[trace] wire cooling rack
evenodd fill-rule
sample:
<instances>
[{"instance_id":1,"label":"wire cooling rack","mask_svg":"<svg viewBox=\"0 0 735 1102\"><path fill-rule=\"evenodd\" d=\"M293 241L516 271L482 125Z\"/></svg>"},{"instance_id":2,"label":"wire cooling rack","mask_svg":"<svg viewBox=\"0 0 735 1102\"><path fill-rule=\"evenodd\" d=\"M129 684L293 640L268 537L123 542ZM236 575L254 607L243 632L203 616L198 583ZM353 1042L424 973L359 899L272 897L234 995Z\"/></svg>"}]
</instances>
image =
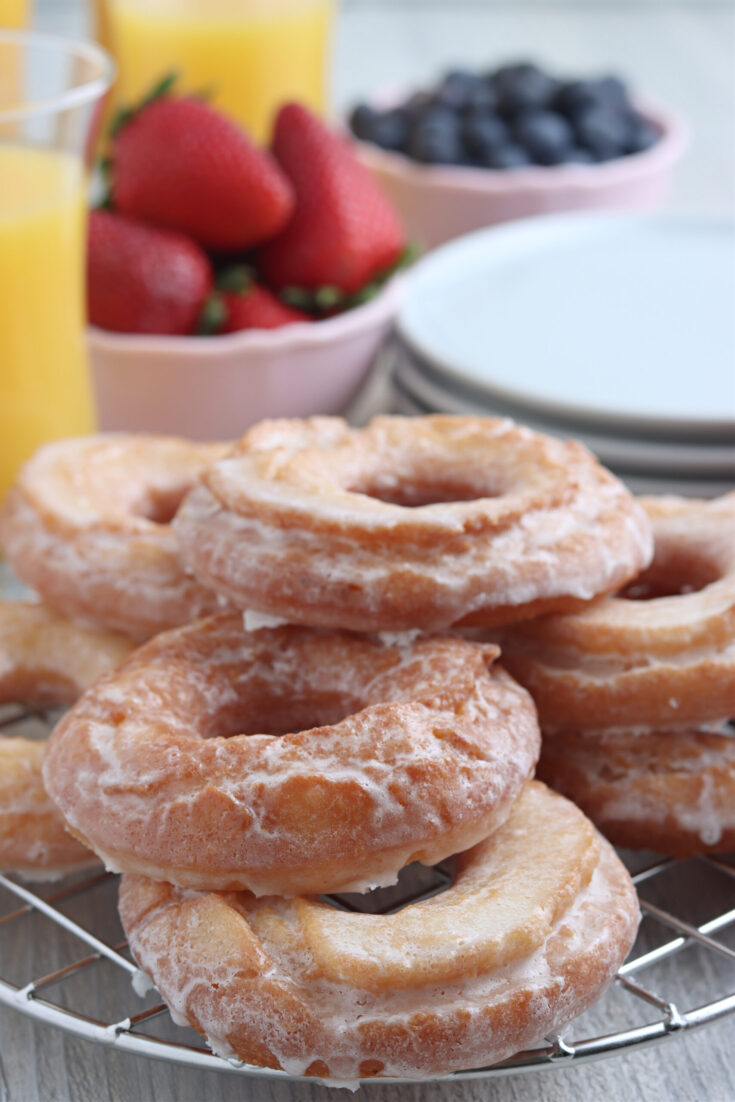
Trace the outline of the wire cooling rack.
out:
<instances>
[{"instance_id":1,"label":"wire cooling rack","mask_svg":"<svg viewBox=\"0 0 735 1102\"><path fill-rule=\"evenodd\" d=\"M218 1070L247 1076L294 1079L286 1073L226 1060L211 1053L193 1031L175 1026L152 986L130 957L116 911L117 876L102 872L82 874L35 891L10 876L0 876L0 1003L86 1040L131 1053L206 1070ZM635 948L602 1001L573 1022L563 1034L492 1067L454 1073L451 1080L486 1078L579 1064L663 1042L735 1012L735 855L677 862L666 858L635 868L636 856L630 858L644 918ZM419 870L409 888L404 877L397 887L365 896L335 896L330 900L338 907L384 913L437 892L451 879L451 870L439 865L436 870ZM55 715L4 710L0 715L0 734L43 734L51 728Z\"/></svg>"}]
</instances>

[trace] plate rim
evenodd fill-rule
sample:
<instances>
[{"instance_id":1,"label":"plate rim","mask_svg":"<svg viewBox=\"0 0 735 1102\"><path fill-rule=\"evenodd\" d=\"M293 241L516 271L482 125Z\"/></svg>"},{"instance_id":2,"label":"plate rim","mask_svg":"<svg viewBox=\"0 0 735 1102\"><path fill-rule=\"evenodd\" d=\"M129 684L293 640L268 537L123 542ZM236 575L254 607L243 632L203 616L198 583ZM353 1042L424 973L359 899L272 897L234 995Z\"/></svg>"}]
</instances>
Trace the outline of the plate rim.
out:
<instances>
[{"instance_id":1,"label":"plate rim","mask_svg":"<svg viewBox=\"0 0 735 1102\"><path fill-rule=\"evenodd\" d=\"M681 475L668 476L662 473L652 473L635 469L625 470L619 466L614 467L601 460L604 466L609 470L637 496L665 496L672 495L707 500L719 498L733 489L732 484L698 477L690 479ZM394 380L393 385L398 411L406 416L427 416L432 412L416 397Z\"/></svg>"},{"instance_id":2,"label":"plate rim","mask_svg":"<svg viewBox=\"0 0 735 1102\"><path fill-rule=\"evenodd\" d=\"M576 426L537 417L529 410L529 420L525 419L526 411L502 402L496 402L497 410L487 409L478 397L477 409L470 408L474 400L470 394L443 389L440 382L423 373L421 362L404 346L398 345L395 351L391 368L392 377L404 391L426 410L466 416L474 415L508 417L538 432L578 439L596 455L606 465L614 464L627 469L650 470L653 475L673 473L678 477L687 477L682 471L692 470L698 475L726 479L730 475L735 486L735 447L720 446L726 450L724 455L717 456L717 445L661 439L642 440L632 435L596 435L593 427L581 424ZM708 458L683 454L683 465L677 466L672 452L678 448L684 450L704 448ZM668 453L666 459L651 453L656 448L665 448ZM449 408L441 402L443 394L449 397ZM633 449L633 453L625 455L627 443Z\"/></svg>"},{"instance_id":3,"label":"plate rim","mask_svg":"<svg viewBox=\"0 0 735 1102\"><path fill-rule=\"evenodd\" d=\"M733 416L720 419L668 416L664 419L617 409L605 410L573 402L555 401L504 385L480 382L476 375L432 349L409 318L409 313L424 284L436 281L437 266L446 264L448 257L455 267L460 267L462 256L471 257L487 240L505 250L526 250L531 252L557 237L564 238L570 233L596 234L619 226L642 227L674 225L678 229L688 226L711 232L718 231L735 237L735 217L727 214L702 214L670 211L649 213L575 211L570 213L541 215L486 228L464 235L433 250L418 262L407 277L404 295L395 320L395 331L399 340L439 375L452 379L470 390L555 419L604 427L622 432L641 431L654 435L703 436L731 439L735 428L735 371L733 375Z\"/></svg>"}]
</instances>

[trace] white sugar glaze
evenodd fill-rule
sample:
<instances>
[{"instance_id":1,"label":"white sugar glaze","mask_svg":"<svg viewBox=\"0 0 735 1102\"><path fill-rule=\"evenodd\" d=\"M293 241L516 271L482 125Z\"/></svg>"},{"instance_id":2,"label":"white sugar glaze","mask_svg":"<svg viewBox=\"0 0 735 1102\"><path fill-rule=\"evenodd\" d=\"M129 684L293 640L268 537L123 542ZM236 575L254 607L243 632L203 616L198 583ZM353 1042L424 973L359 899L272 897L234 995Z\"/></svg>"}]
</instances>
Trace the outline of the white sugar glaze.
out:
<instances>
[{"instance_id":1,"label":"white sugar glaze","mask_svg":"<svg viewBox=\"0 0 735 1102\"><path fill-rule=\"evenodd\" d=\"M623 960L635 936L638 912L634 889L616 855L572 806L536 784L528 786L498 835L461 857L456 883L443 894L388 916L344 914L311 900L255 899L248 895L192 895L136 877L124 877L121 887L121 915L135 958L152 976L176 1018L200 1028L215 1052L330 1080L349 1081L368 1075L428 1077L495 1062L557 1030L597 998ZM444 922L475 911L472 958L442 933ZM515 892L513 937L502 934L506 890L495 886L497 876ZM422 952L412 964L413 928L422 930ZM372 966L359 964L370 943ZM342 926L343 936L335 947L332 935Z\"/></svg>"},{"instance_id":2,"label":"white sugar glaze","mask_svg":"<svg viewBox=\"0 0 735 1102\"><path fill-rule=\"evenodd\" d=\"M561 731L644 728L651 730L707 724L735 714L735 492L707 502L673 497L641 499L654 531L655 547L653 563L633 584L632 590L595 602L585 610L509 627L497 633L509 670L533 693L545 735ZM636 591L650 599L633 599Z\"/></svg>"},{"instance_id":3,"label":"white sugar glaze","mask_svg":"<svg viewBox=\"0 0 735 1102\"><path fill-rule=\"evenodd\" d=\"M400 867L414 859L431 864L480 840L503 821L520 787L532 772L540 745L531 699L498 667L487 668L498 652L456 639L429 639L391 648L367 637L290 627L244 633L240 614L225 614L162 635L137 652L117 676L105 678L70 711L56 729L45 764L45 783L74 833L91 845L111 869L143 872L192 888L247 887L255 893L356 890L394 882Z\"/></svg>"},{"instance_id":4,"label":"white sugar glaze","mask_svg":"<svg viewBox=\"0 0 735 1102\"><path fill-rule=\"evenodd\" d=\"M69 618L144 639L164 629L218 609L218 600L185 572L179 560L177 544L169 522L179 502L207 464L224 455L227 446L195 444L175 438L109 434L55 442L42 447L21 470L16 484L5 499L0 526L0 538L14 571L43 597L47 604Z\"/></svg>"},{"instance_id":5,"label":"white sugar glaze","mask_svg":"<svg viewBox=\"0 0 735 1102\"><path fill-rule=\"evenodd\" d=\"M731 850L735 845L735 739L732 732L679 728L656 731L563 732L545 740L538 774L548 783L574 800L613 842L630 847L652 849L678 857Z\"/></svg>"},{"instance_id":6,"label":"white sugar glaze","mask_svg":"<svg viewBox=\"0 0 735 1102\"><path fill-rule=\"evenodd\" d=\"M647 520L628 492L579 445L551 440L505 421L477 418L432 417L415 419L377 418L364 430L349 429L340 419L316 418L303 422L264 422L246 435L230 456L213 465L184 502L175 521L183 559L201 581L225 595L233 604L294 622L367 631L443 630L458 622L497 623L584 601L622 585L649 561L653 545Z\"/></svg>"},{"instance_id":7,"label":"white sugar glaze","mask_svg":"<svg viewBox=\"0 0 735 1102\"><path fill-rule=\"evenodd\" d=\"M19 704L41 708L69 705L101 675L116 667L129 655L133 644L122 636L91 631L66 622L39 603L0 601L0 704ZM4 735L0 737L0 869L16 872L28 879L54 879L97 862L94 855L66 832L63 821L47 794L40 777L46 742L25 737Z\"/></svg>"}]
</instances>

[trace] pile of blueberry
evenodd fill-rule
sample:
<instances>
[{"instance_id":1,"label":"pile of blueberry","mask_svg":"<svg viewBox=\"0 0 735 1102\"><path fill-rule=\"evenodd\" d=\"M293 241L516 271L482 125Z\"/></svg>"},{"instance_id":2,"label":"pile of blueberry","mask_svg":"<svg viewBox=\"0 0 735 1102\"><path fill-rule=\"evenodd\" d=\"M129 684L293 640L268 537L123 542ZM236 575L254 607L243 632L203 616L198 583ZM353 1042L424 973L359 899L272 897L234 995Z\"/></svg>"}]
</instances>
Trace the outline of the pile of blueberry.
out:
<instances>
[{"instance_id":1,"label":"pile of blueberry","mask_svg":"<svg viewBox=\"0 0 735 1102\"><path fill-rule=\"evenodd\" d=\"M616 76L571 81L558 79L531 63L509 64L484 75L457 69L446 74L434 90L417 92L398 106L384 112L362 103L351 112L350 124L355 137L427 164L445 164L507 169L530 165L592 164L644 151L659 141L660 131L633 107L625 84Z\"/></svg>"}]
</instances>

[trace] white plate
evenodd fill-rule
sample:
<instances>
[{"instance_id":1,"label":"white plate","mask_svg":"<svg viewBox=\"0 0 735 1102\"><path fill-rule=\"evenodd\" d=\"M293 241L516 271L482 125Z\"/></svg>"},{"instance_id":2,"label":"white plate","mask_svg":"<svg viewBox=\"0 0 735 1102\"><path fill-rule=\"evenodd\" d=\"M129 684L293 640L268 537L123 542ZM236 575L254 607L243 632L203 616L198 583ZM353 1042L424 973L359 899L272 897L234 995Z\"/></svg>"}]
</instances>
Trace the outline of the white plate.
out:
<instances>
[{"instance_id":1,"label":"white plate","mask_svg":"<svg viewBox=\"0 0 735 1102\"><path fill-rule=\"evenodd\" d=\"M661 495L668 494L705 499L718 497L732 489L732 482L727 480L696 478L692 479L676 475L656 477L644 472L616 469L616 464L606 464L628 487L635 494ZM398 383L394 388L393 410L407 416L421 416L435 411L429 408Z\"/></svg>"},{"instance_id":2,"label":"white plate","mask_svg":"<svg viewBox=\"0 0 735 1102\"><path fill-rule=\"evenodd\" d=\"M735 432L735 279L733 222L729 220L670 215L575 214L523 221L465 236L429 254L412 272L398 320L398 334L438 375L481 392L488 402L498 398L547 416L571 419L614 432L637 430L667 436L732 437Z\"/></svg>"},{"instance_id":3,"label":"white plate","mask_svg":"<svg viewBox=\"0 0 735 1102\"><path fill-rule=\"evenodd\" d=\"M735 445L720 444L704 445L691 442L672 443L665 440L644 440L630 436L613 436L589 431L585 426L547 422L535 411L529 416L527 410L504 402L471 398L460 391L452 390L441 377L433 374L405 348L398 346L393 369L396 382L403 392L414 399L427 411L464 415L483 415L508 416L540 432L566 439L573 438L583 443L607 465L680 476L696 475L730 479L735 488Z\"/></svg>"}]
</instances>

